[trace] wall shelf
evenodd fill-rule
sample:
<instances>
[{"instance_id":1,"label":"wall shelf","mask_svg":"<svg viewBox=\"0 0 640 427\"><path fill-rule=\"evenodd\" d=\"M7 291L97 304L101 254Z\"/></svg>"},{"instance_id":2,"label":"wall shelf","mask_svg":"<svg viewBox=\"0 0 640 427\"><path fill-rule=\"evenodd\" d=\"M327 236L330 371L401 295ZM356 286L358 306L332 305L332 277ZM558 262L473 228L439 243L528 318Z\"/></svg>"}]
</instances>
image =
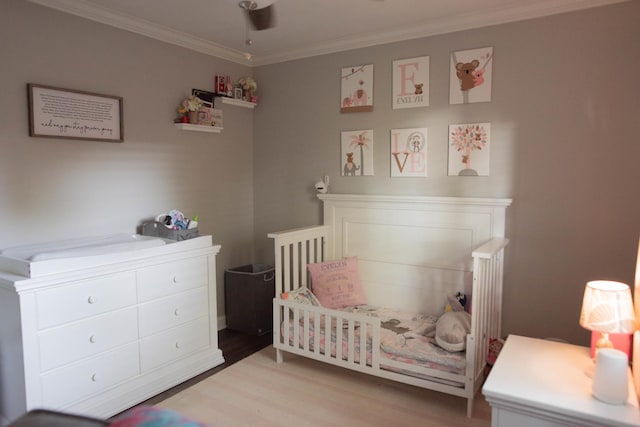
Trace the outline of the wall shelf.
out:
<instances>
[{"instance_id":1,"label":"wall shelf","mask_svg":"<svg viewBox=\"0 0 640 427\"><path fill-rule=\"evenodd\" d=\"M224 129L221 127L210 126L202 125L198 125L183 123L176 123L174 124L177 129L184 130L204 132L215 133L220 133Z\"/></svg>"},{"instance_id":2,"label":"wall shelf","mask_svg":"<svg viewBox=\"0 0 640 427\"><path fill-rule=\"evenodd\" d=\"M254 109L257 104L255 103L244 101L243 100L226 97L221 97L222 101L222 103L227 104L238 106L240 107Z\"/></svg>"}]
</instances>

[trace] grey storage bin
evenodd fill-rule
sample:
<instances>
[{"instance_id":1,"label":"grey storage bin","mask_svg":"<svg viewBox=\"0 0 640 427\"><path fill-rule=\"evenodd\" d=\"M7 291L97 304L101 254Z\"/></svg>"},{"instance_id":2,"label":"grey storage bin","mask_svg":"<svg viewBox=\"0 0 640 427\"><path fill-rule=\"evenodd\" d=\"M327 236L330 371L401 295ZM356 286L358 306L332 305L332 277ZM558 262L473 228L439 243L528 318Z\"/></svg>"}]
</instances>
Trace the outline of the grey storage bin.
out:
<instances>
[{"instance_id":1,"label":"grey storage bin","mask_svg":"<svg viewBox=\"0 0 640 427\"><path fill-rule=\"evenodd\" d=\"M227 329L258 335L262 335L272 331L273 315L273 299L275 295L275 275L274 266L261 264L250 264L225 270L224 277L226 318Z\"/></svg>"},{"instance_id":2,"label":"grey storage bin","mask_svg":"<svg viewBox=\"0 0 640 427\"><path fill-rule=\"evenodd\" d=\"M179 241L198 237L199 233L198 228L182 230L175 230L168 228L163 224L157 221L150 221L143 223L142 230L143 235L158 237Z\"/></svg>"}]
</instances>

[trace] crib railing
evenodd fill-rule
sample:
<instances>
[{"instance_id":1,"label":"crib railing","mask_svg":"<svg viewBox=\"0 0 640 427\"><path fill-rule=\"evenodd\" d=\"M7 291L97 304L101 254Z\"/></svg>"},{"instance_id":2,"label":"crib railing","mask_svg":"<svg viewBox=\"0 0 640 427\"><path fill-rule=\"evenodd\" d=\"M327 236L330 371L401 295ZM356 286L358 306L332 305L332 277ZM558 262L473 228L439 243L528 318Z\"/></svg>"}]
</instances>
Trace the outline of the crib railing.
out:
<instances>
[{"instance_id":1,"label":"crib railing","mask_svg":"<svg viewBox=\"0 0 640 427\"><path fill-rule=\"evenodd\" d=\"M274 301L274 337L274 346L277 350L278 363L282 361L281 350L309 357L336 365L362 371L379 369L380 363L380 334L379 319L361 314L356 314L296 303L276 297Z\"/></svg>"},{"instance_id":2,"label":"crib railing","mask_svg":"<svg viewBox=\"0 0 640 427\"><path fill-rule=\"evenodd\" d=\"M275 279L276 295L294 290L300 287L308 287L307 264L322 262L326 257L325 248L330 226L316 226L271 233L267 236L274 239L275 247L275 267L276 275Z\"/></svg>"},{"instance_id":3,"label":"crib railing","mask_svg":"<svg viewBox=\"0 0 640 427\"><path fill-rule=\"evenodd\" d=\"M489 339L501 338L502 300L503 276L503 265L504 249L510 240L504 238L495 238L472 251L473 263L472 313L471 332L468 336L467 347L467 366L473 366L473 370L468 370L468 380L479 387L481 382L477 380L483 376L488 353Z\"/></svg>"}]
</instances>

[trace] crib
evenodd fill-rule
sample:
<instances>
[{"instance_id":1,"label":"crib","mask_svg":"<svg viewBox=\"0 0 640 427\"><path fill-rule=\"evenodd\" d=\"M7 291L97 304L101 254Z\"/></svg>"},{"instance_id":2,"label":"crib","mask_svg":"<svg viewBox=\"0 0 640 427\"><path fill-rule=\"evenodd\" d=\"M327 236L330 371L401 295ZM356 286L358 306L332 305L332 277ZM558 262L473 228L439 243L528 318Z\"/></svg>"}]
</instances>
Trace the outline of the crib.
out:
<instances>
[{"instance_id":1,"label":"crib","mask_svg":"<svg viewBox=\"0 0 640 427\"><path fill-rule=\"evenodd\" d=\"M324 225L308 227L267 234L274 240L275 257L276 293L273 303L273 344L276 351L276 361L282 364L284 351L345 368L467 399L467 416L472 417L473 400L485 377L489 340L501 337L501 326L504 248L508 243L505 233L506 208L511 205L511 199L444 197L321 194L317 197L323 201ZM303 304L281 297L292 291L313 286L306 268L308 264L357 256L359 275L369 305L403 311L441 315L452 292L461 292L469 296L471 326L466 337L466 349L458 354L464 364L461 371L444 370L437 366L409 363L402 358L390 359L381 348L383 331L380 319L357 311L348 311Z\"/></svg>"}]
</instances>

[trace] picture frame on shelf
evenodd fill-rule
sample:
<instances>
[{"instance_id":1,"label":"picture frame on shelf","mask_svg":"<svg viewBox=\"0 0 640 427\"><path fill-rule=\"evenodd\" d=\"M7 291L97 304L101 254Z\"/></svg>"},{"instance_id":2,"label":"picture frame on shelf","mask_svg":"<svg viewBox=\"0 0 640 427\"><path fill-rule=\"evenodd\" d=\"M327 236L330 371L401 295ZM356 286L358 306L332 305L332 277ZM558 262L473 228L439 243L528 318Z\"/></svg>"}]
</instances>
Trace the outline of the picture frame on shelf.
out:
<instances>
[{"instance_id":1,"label":"picture frame on shelf","mask_svg":"<svg viewBox=\"0 0 640 427\"><path fill-rule=\"evenodd\" d=\"M215 109L211 109L211 117L210 115L211 122L211 126L222 128L224 127L223 124L223 112L221 109L217 109L213 108Z\"/></svg>"},{"instance_id":2,"label":"picture frame on shelf","mask_svg":"<svg viewBox=\"0 0 640 427\"><path fill-rule=\"evenodd\" d=\"M237 87L239 88L234 88L233 97L235 99L240 99L240 101L243 97L242 92L242 88L241 88Z\"/></svg>"},{"instance_id":3,"label":"picture frame on shelf","mask_svg":"<svg viewBox=\"0 0 640 427\"><path fill-rule=\"evenodd\" d=\"M216 74L214 78L214 82L215 92L218 94L222 95L226 94L226 84L229 77L230 76L225 76L220 74Z\"/></svg>"},{"instance_id":4,"label":"picture frame on shelf","mask_svg":"<svg viewBox=\"0 0 640 427\"><path fill-rule=\"evenodd\" d=\"M198 89L192 89L192 95L197 97L198 98L203 101L205 107L209 108L213 108L214 106L214 100L215 94L212 92L202 90Z\"/></svg>"},{"instance_id":5,"label":"picture frame on shelf","mask_svg":"<svg viewBox=\"0 0 640 427\"><path fill-rule=\"evenodd\" d=\"M198 111L198 125L202 125L211 126L212 124L212 113L211 115L212 108L204 106L199 110Z\"/></svg>"}]
</instances>

